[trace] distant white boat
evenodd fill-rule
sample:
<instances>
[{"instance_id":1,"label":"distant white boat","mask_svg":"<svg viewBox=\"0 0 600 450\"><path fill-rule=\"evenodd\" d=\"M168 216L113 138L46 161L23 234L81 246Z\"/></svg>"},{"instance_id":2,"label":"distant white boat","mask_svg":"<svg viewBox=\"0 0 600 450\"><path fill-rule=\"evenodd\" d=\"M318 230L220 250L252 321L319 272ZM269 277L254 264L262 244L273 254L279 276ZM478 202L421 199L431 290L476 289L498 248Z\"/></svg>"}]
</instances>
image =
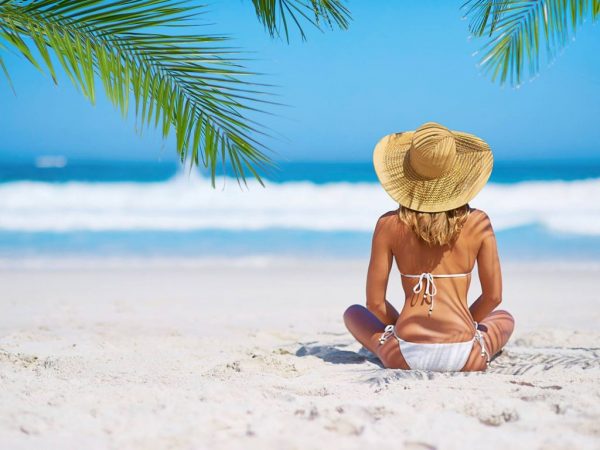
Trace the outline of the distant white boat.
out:
<instances>
[{"instance_id":1,"label":"distant white boat","mask_svg":"<svg viewBox=\"0 0 600 450\"><path fill-rule=\"evenodd\" d=\"M35 166L38 168L64 168L67 164L67 158L64 156L40 156L35 159Z\"/></svg>"}]
</instances>

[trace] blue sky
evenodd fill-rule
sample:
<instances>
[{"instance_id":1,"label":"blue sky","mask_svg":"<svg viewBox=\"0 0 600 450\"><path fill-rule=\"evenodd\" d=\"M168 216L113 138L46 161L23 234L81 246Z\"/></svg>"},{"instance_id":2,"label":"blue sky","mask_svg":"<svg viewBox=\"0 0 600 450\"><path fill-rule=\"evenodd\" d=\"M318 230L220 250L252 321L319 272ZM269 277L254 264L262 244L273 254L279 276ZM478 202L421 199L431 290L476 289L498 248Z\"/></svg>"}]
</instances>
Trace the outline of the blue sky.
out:
<instances>
[{"instance_id":1,"label":"blue sky","mask_svg":"<svg viewBox=\"0 0 600 450\"><path fill-rule=\"evenodd\" d=\"M348 1L354 19L348 31L310 32L307 43L294 36L291 44L269 38L255 18L250 0L213 0L204 19L214 23L209 30L231 35L233 44L253 52L248 67L266 74L260 81L276 84L277 99L288 106L271 109L277 116L262 116L261 120L277 137L267 142L278 161L329 160L369 161L375 142L385 134L414 128L428 120L438 121L451 128L478 134L490 143L498 160L519 158L532 159L563 156L596 157L600 154L600 60L600 26L588 23L578 32L576 40L549 66L543 64L541 76L517 89L500 86L478 72L473 54L483 42L468 40L467 22L461 19L460 2L425 1L405 2L381 0L377 2ZM125 120L102 96L94 107L61 76L60 86L54 86L48 75L41 74L20 57L9 55L4 57L11 73L17 93L15 97L4 79L0 79L0 159L28 158L49 154L61 154L80 159L169 160L175 159L174 140L163 141L157 133L147 132L142 136L136 133L132 118Z\"/></svg>"}]
</instances>

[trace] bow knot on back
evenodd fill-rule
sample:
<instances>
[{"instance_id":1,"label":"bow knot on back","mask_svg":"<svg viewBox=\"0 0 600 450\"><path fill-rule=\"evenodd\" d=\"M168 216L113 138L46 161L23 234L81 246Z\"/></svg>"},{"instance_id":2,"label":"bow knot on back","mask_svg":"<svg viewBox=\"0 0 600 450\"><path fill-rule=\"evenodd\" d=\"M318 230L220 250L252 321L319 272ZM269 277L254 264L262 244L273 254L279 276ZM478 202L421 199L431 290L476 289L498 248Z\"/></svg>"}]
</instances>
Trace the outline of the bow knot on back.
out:
<instances>
[{"instance_id":1,"label":"bow knot on back","mask_svg":"<svg viewBox=\"0 0 600 450\"><path fill-rule=\"evenodd\" d=\"M437 293L437 291L434 280L434 275L430 273L424 272L419 275L417 283L413 286L413 293L417 294L424 290L424 298L429 297L429 309L428 314L431 315L433 310L434 297Z\"/></svg>"}]
</instances>

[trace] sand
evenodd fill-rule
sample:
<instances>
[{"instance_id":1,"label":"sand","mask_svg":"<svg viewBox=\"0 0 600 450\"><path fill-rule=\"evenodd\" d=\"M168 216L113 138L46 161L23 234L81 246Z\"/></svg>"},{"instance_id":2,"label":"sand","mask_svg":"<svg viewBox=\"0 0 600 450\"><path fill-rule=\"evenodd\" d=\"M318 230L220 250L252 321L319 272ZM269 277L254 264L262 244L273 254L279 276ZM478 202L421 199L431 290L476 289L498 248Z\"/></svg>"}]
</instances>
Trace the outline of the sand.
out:
<instances>
[{"instance_id":1,"label":"sand","mask_svg":"<svg viewBox=\"0 0 600 450\"><path fill-rule=\"evenodd\" d=\"M600 448L600 315L595 284L600 276L599 266L508 264L504 267L505 291L503 307L511 311L518 321L514 338L485 374L442 374L381 369L376 359L352 340L340 320L345 306L362 302L366 261L281 260L251 259L239 261L184 261L90 262L73 261L15 264L3 262L0 275L0 449L72 448L157 449L322 449L353 448L462 449L468 448L581 449ZM389 298L398 298L398 280L394 280Z\"/></svg>"}]
</instances>

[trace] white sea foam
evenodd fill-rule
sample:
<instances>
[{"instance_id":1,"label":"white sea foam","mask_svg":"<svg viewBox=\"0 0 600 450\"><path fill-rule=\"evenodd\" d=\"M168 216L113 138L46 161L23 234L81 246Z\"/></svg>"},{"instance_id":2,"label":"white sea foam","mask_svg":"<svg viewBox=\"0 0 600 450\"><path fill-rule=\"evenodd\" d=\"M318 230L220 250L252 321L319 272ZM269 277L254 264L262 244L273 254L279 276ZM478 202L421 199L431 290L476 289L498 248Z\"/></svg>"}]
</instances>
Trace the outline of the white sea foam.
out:
<instances>
[{"instance_id":1,"label":"white sea foam","mask_svg":"<svg viewBox=\"0 0 600 450\"><path fill-rule=\"evenodd\" d=\"M165 182L149 183L95 183L73 182L58 184L24 181L0 184L0 230L22 231L127 230L195 230L208 229L253 230L273 228L338 231L371 231L378 215L397 206L376 183L333 183L322 185L305 182L270 183L264 188L252 181L247 189L240 189L234 180L217 180L217 190L210 187L209 181L195 176L179 175ZM567 182L557 181L504 184L489 184L471 204L487 211L498 230L536 224L550 229L573 234L600 235L600 179Z\"/></svg>"}]
</instances>

